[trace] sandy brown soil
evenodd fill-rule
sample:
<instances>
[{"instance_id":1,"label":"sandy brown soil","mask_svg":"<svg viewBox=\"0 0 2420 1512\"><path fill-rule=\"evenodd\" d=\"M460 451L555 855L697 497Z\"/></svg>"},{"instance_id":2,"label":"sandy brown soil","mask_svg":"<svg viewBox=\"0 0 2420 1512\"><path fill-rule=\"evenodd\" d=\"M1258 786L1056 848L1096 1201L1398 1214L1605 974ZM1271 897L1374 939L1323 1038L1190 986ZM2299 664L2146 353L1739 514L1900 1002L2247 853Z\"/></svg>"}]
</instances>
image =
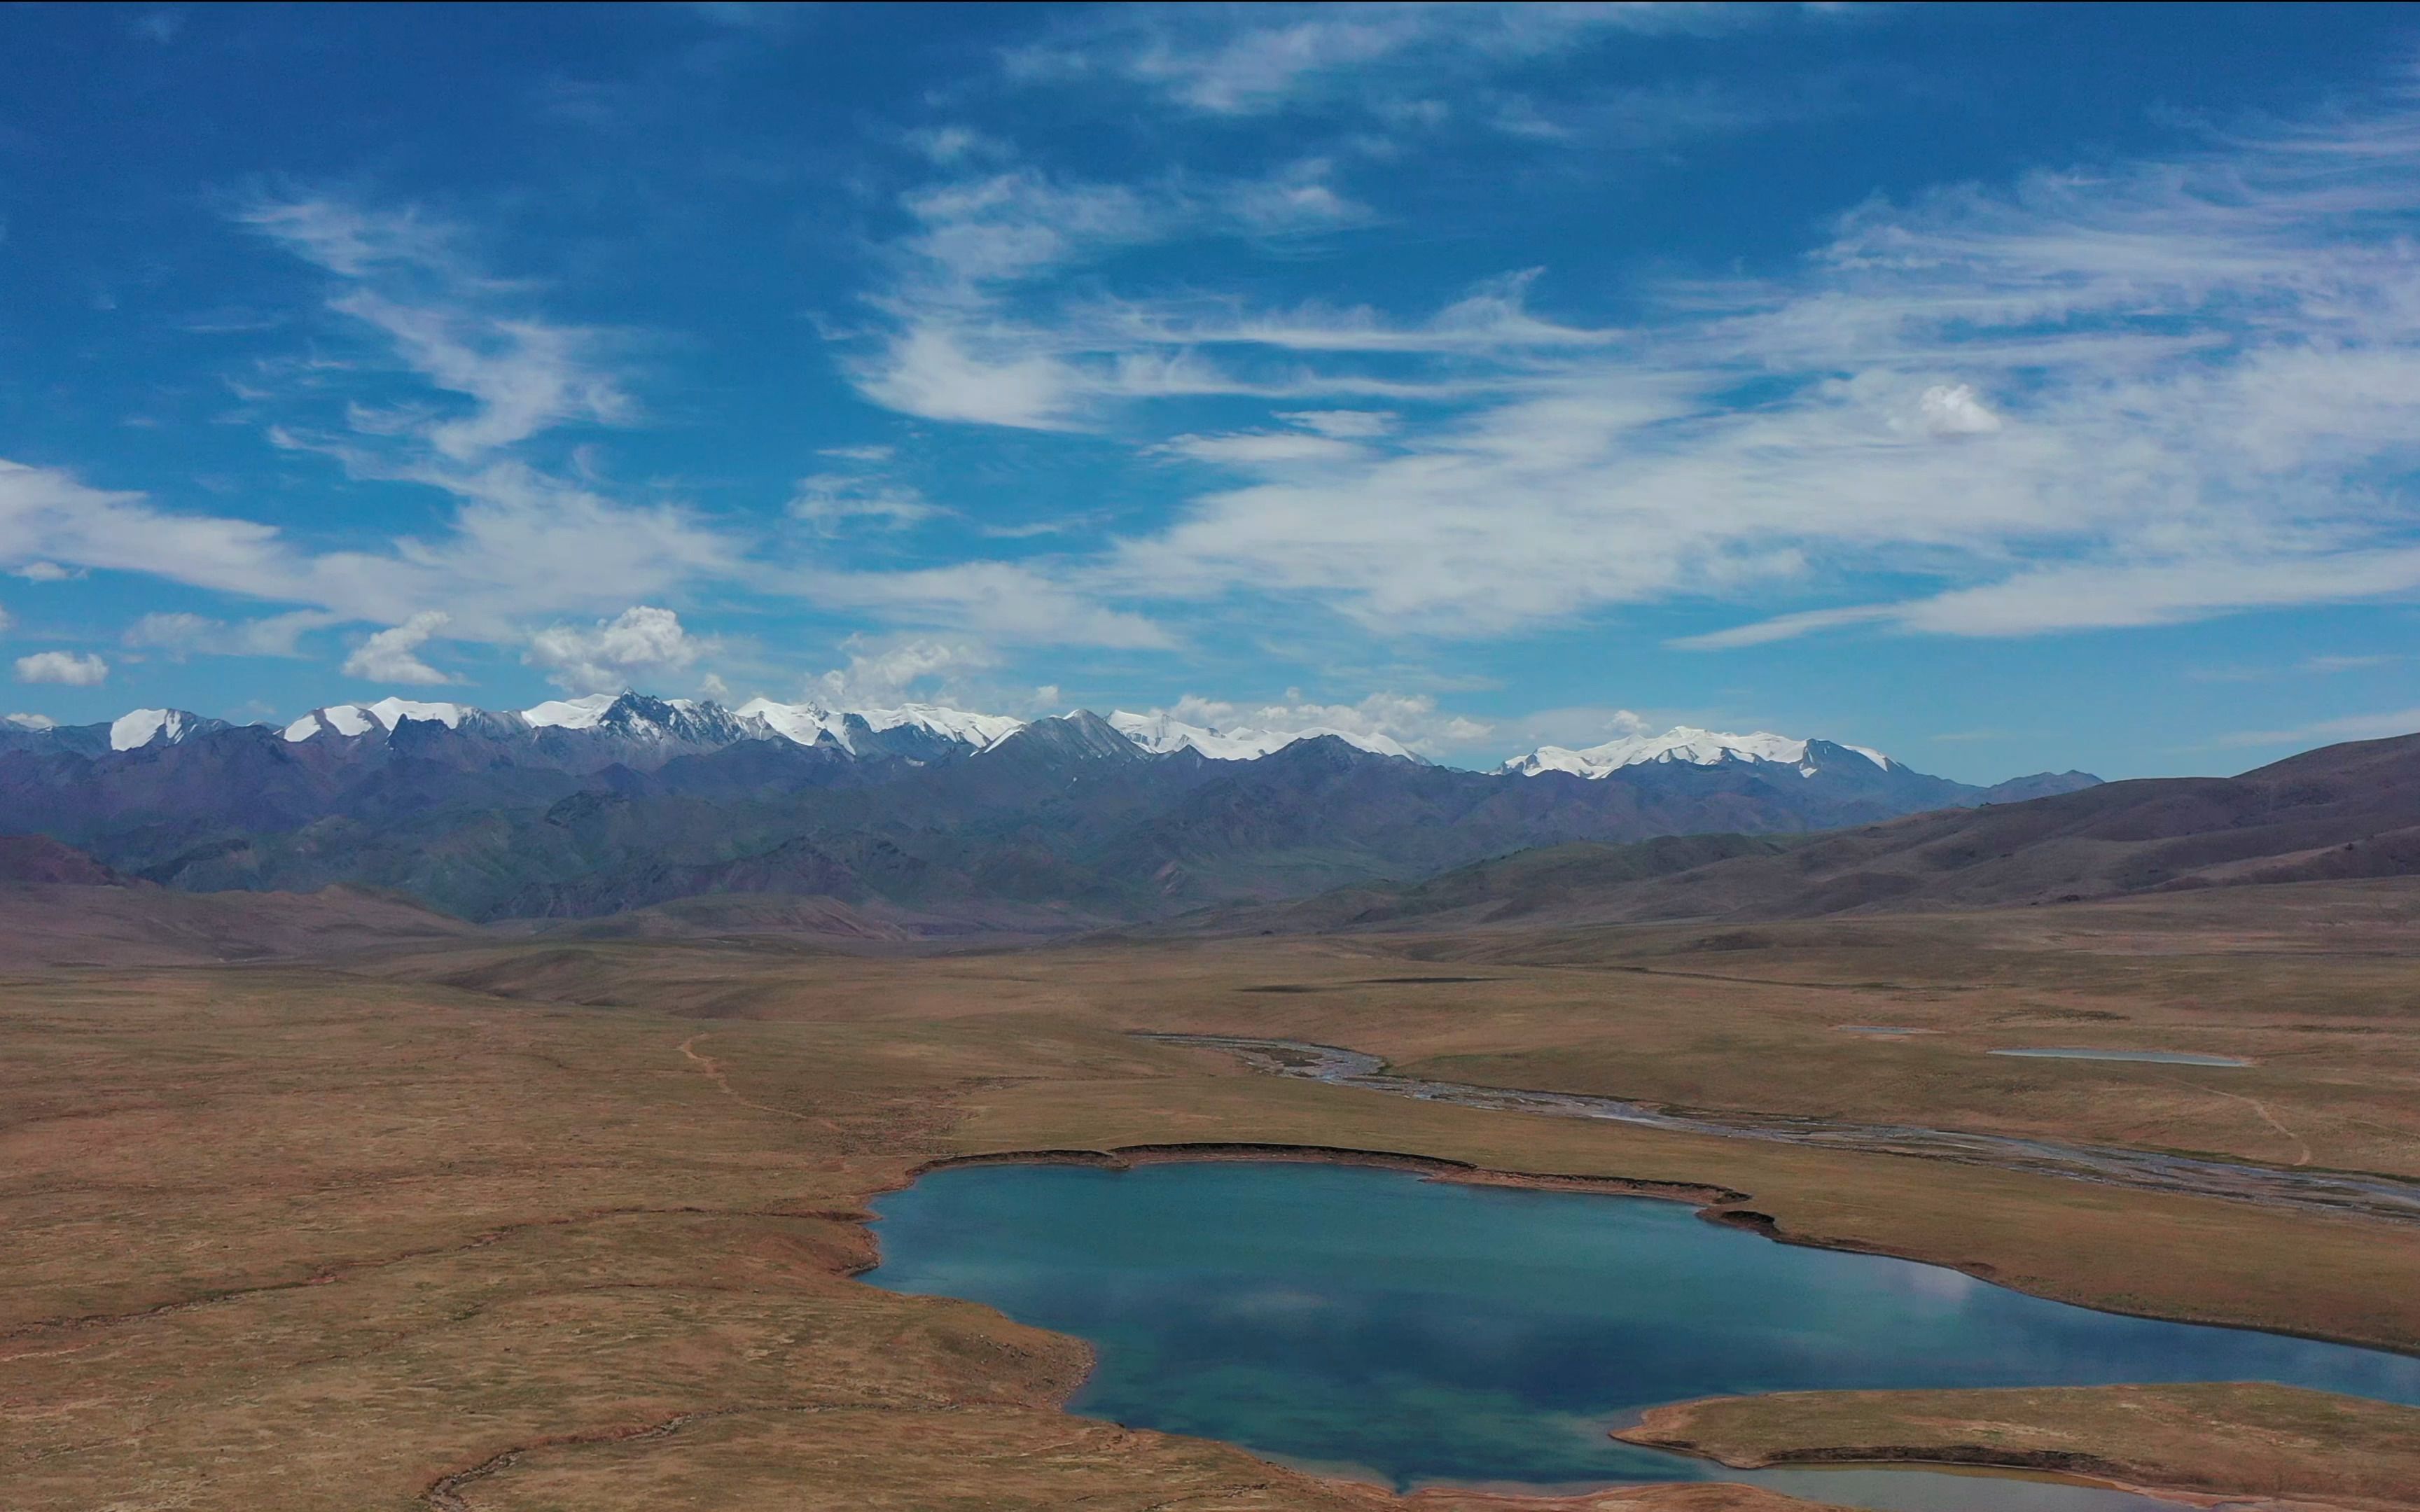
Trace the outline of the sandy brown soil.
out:
<instances>
[{"instance_id":1,"label":"sandy brown soil","mask_svg":"<svg viewBox=\"0 0 2420 1512\"><path fill-rule=\"evenodd\" d=\"M1002 1149L1259 1140L1404 1152L1499 1170L1721 1187L1745 1196L1789 1237L1933 1258L2053 1296L2420 1349L2420 1227L2313 1220L1888 1157L1854 1156L1448 1107L1252 1075L1223 1056L1135 1041L1129 1027L1296 1033L1415 1057L1507 1055L1528 1072L1601 1056L1606 1073L1699 1079L1709 1096L1781 1107L1841 1080L1840 1103L1904 1097L1900 1114L2038 1120L2073 1104L2062 1066L1955 1061L1928 1077L1829 1026L1931 1005L1959 1036L2037 999L2094 1002L2162 1032L2288 1036L2319 1007L2178 989L2173 973L2098 987L2053 946L2009 944L2011 979L1954 991L1971 948L1905 949L1887 987L1842 986L1855 945L1791 944L1732 974L1789 980L1716 986L1595 964L1442 966L1330 945L1141 948L879 961L762 941L435 946L343 969L287 967L48 970L0 983L0 1477L17 1508L991 1507L1376 1508L1406 1504L1376 1489L1296 1476L1230 1448L1076 1421L1055 1410L1087 1366L1081 1347L959 1303L890 1295L848 1279L872 1257L863 1203L928 1160ZM2368 1057L2323 1055L2260 1095L2330 1150L2320 1088L2389 1110L2371 1134L2382 1169L2410 1167L2406 979L2398 957L2316 965L2335 984L2327 1020L2373 1027ZM1598 1501L1699 1512L1776 1504L1761 1493L1697 1487ZM2206 1149L2239 1136L2222 1100L2191 1099L2175 1125ZM2159 1085L2118 1068L2118 1102ZM2109 969L2169 957L2130 946ZM2209 981L2202 948L2172 953Z\"/></svg>"},{"instance_id":2,"label":"sandy brown soil","mask_svg":"<svg viewBox=\"0 0 2420 1512\"><path fill-rule=\"evenodd\" d=\"M1911 1461L2005 1466L2077 1473L2139 1487L2360 1506L2420 1505L2420 1410L2273 1385L2218 1383L1987 1391L1799 1393L1704 1400L1652 1410L1638 1426L1616 1435L1631 1442L1701 1455L1742 1469L1783 1463Z\"/></svg>"}]
</instances>

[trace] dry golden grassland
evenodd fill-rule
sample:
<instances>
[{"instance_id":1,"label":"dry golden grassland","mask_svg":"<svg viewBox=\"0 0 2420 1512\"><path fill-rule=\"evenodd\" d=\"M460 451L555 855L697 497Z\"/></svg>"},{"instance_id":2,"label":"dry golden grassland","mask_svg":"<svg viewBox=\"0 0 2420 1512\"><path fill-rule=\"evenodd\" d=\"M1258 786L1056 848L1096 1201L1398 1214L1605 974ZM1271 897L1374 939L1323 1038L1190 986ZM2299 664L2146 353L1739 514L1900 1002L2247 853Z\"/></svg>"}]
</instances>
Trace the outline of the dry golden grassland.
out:
<instances>
[{"instance_id":1,"label":"dry golden grassland","mask_svg":"<svg viewBox=\"0 0 2420 1512\"><path fill-rule=\"evenodd\" d=\"M2273 1157L2229 1099L2252 1095L2329 1163L2412 1170L2412 1025L2401 956L2304 951L2342 999L2260 1008L2220 966L2272 958L2168 920L2122 927L2189 949L1956 934L1888 947L1775 932L1776 944L1691 945L1684 932L1630 932L1562 964L1426 965L1462 941L1145 946L879 961L768 942L449 946L336 967L53 972L0 981L0 1504L17 1508L767 1508L1481 1506L1484 1497L1412 1498L1296 1475L1229 1448L1076 1420L1056 1410L1087 1367L1082 1347L952 1301L899 1297L848 1279L873 1257L863 1204L930 1158L999 1149L1246 1139L1397 1150L1512 1169L1734 1187L1792 1237L1945 1260L2050 1296L2420 1349L2420 1227L2308 1217L1932 1164L1440 1106L1256 1075L1219 1055L1134 1041L1131 1027L1293 1034L1455 1067L1495 1057L1504 1079L1764 1109L1880 1110L1900 1120L2027 1129L2074 1103L2176 1093L2152 1142ZM2057 1066L1976 1056L2020 1014L2082 1002L2164 1045L2260 1055L2262 1079L2207 1092L2171 1068ZM1705 1511L1784 1504L1763 1493L1700 1487L1607 1495L1598 1504ZM1918 1046L1858 1041L1832 1024L1894 1022L1923 1010L1946 1031ZM2133 1138L2136 1114L2119 1106L2070 1136ZM2364 1027L2356 1056L2303 1022ZM2325 1116L2338 1090L2377 1125Z\"/></svg>"},{"instance_id":2,"label":"dry golden grassland","mask_svg":"<svg viewBox=\"0 0 2420 1512\"><path fill-rule=\"evenodd\" d=\"M1787 1462L1908 1460L2031 1467L2089 1473L2133 1485L2348 1504L2404 1504L2420 1481L2420 1410L2262 1383L2209 1383L1949 1392L1835 1392L1712 1399L1652 1410L1639 1426L1618 1435L1631 1442L1698 1453L1743 1469Z\"/></svg>"}]
</instances>

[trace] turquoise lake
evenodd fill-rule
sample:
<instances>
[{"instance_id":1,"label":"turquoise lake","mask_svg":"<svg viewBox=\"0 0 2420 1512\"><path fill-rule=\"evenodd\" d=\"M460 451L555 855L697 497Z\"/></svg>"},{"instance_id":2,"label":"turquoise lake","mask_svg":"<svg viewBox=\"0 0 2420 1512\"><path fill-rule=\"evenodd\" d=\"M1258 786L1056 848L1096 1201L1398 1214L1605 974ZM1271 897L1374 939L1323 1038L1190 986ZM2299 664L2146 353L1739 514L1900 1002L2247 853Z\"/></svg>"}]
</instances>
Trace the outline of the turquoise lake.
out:
<instances>
[{"instance_id":1,"label":"turquoise lake","mask_svg":"<svg viewBox=\"0 0 2420 1512\"><path fill-rule=\"evenodd\" d=\"M1703 1222L1678 1202L1433 1182L1403 1170L1288 1163L1150 1165L1126 1171L1060 1165L967 1166L939 1170L876 1202L882 1264L865 1279L896 1291L960 1297L1093 1343L1099 1363L1070 1408L1115 1423L1224 1440L1295 1464L1371 1475L1393 1483L1570 1487L1721 1476L1868 1506L1931 1506L1920 1487L1951 1477L1911 1472L1734 1472L1609 1441L1606 1429L1647 1406L1703 1396L1795 1390L2261 1379L2420 1405L2420 1359L2302 1339L2102 1314L2012 1292L1935 1266L1791 1246ZM2095 1508L2153 1504L2106 1492L1965 1481L1960 1506Z\"/></svg>"}]
</instances>

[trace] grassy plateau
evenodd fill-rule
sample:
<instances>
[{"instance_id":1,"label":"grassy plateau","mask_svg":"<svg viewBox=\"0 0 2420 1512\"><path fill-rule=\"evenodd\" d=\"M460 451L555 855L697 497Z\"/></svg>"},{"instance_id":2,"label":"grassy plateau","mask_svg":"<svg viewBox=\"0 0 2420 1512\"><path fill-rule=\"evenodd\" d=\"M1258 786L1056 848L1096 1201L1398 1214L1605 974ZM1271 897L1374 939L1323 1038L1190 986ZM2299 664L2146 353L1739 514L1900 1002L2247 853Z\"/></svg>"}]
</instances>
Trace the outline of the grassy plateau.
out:
<instances>
[{"instance_id":1,"label":"grassy plateau","mask_svg":"<svg viewBox=\"0 0 2420 1512\"><path fill-rule=\"evenodd\" d=\"M1254 1073L1221 1053L1136 1041L1134 1029L1294 1037L1375 1052L1415 1074L1732 1109L2024 1134L2323 1167L2420 1175L2420 887L2317 883L1982 914L1775 924L1128 943L945 955L855 952L777 936L637 941L474 937L393 942L350 956L250 963L16 956L0 991L0 1506L18 1509L1065 1508L1633 1507L1706 1512L1804 1505L1740 1486L1634 1489L1562 1504L1430 1491L1415 1498L1288 1472L1233 1448L1068 1417L1059 1407L1089 1367L1085 1347L966 1304L890 1294L851 1279L876 1258L864 1204L931 1160L1001 1151L1244 1141L1404 1152L1507 1171L1727 1187L1792 1240L1916 1257L2079 1304L2420 1350L2420 1225L2321 1216L1948 1164L1455 1107ZM2177 1490L2354 1508L2420 1505L2420 1413L2313 1405L2304 1393L2139 1391L2120 1413L2088 1393L1823 1394L1671 1409L1651 1429L1727 1460L1969 1443L1983 1432ZM2011 1059L1986 1051L2044 1044L2205 1051L2247 1058L2243 1068ZM1843 1025L1930 1030L1880 1040Z\"/></svg>"}]
</instances>

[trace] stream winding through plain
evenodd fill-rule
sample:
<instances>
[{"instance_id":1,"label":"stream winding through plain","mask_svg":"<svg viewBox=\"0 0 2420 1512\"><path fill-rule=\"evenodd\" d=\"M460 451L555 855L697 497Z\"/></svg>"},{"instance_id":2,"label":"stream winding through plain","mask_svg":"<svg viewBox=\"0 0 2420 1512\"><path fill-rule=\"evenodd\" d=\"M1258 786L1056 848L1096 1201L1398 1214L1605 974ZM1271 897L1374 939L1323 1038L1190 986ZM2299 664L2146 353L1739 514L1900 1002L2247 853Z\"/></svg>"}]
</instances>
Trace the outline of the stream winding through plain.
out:
<instances>
[{"instance_id":1,"label":"stream winding through plain","mask_svg":"<svg viewBox=\"0 0 2420 1512\"><path fill-rule=\"evenodd\" d=\"M1200 1034L1144 1033L1136 1039L1230 1052L1259 1072L1481 1109L1615 1121L1685 1133L1762 1140L1814 1148L1927 1158L2149 1191L2220 1197L2304 1211L2420 1223L2420 1181L2379 1174L2263 1165L2147 1150L1907 1126L1739 1112L1681 1111L1606 1096L1477 1086L1405 1076L1388 1072L1382 1057L1352 1049L1289 1040Z\"/></svg>"}]
</instances>

